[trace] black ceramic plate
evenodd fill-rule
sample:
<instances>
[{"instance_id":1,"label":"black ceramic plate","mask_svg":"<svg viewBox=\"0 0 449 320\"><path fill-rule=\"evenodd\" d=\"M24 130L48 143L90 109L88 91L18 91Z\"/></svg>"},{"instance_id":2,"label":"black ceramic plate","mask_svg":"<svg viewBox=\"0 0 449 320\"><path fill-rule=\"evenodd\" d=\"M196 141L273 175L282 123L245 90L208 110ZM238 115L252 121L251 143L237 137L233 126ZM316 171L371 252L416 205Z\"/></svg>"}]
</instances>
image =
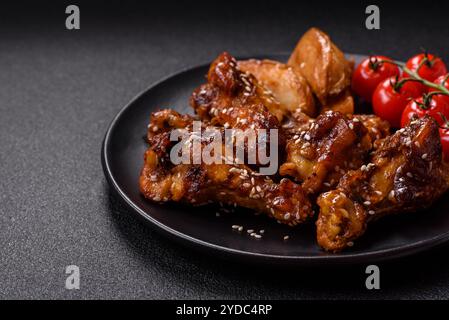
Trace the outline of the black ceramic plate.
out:
<instances>
[{"instance_id":1,"label":"black ceramic plate","mask_svg":"<svg viewBox=\"0 0 449 320\"><path fill-rule=\"evenodd\" d=\"M316 244L314 222L293 229L279 224L263 216L257 216L246 210L216 216L217 208L213 206L197 208L173 204L167 205L160 205L149 202L139 193L138 178L143 162L143 155L147 146L143 139L151 112L163 108L173 108L183 113L192 113L187 101L193 89L205 81L204 77L208 69L206 64L180 72L154 85L138 96L119 112L108 129L102 147L102 161L104 172L110 184L134 211L155 227L185 244L219 254L257 262L266 262L274 264L308 265L365 263L400 257L421 251L445 242L449 239L449 201L442 199L432 207L424 212L387 217L369 227L367 233L356 242L355 246L339 254L329 254L322 251ZM234 224L257 230L264 229L265 233L262 239L255 239L244 232L240 234L230 228ZM287 55L273 55L265 57L285 62ZM364 56L353 55L356 62ZM282 239L285 235L291 236L287 242Z\"/></svg>"}]
</instances>

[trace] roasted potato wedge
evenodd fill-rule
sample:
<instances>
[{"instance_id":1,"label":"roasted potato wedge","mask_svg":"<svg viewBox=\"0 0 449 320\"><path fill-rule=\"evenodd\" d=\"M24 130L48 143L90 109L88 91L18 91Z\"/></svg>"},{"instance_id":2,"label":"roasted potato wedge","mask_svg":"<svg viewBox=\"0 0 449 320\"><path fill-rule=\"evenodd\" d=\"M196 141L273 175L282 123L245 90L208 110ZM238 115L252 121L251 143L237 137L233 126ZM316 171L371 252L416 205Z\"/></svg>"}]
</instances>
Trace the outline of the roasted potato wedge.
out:
<instances>
[{"instance_id":1,"label":"roasted potato wedge","mask_svg":"<svg viewBox=\"0 0 449 320\"><path fill-rule=\"evenodd\" d=\"M288 60L288 64L298 70L304 76L322 105L327 105L328 99L337 96L344 91L349 88L353 66L353 63L345 59L343 52L333 43L327 34L316 28L310 28L302 37Z\"/></svg>"}]
</instances>

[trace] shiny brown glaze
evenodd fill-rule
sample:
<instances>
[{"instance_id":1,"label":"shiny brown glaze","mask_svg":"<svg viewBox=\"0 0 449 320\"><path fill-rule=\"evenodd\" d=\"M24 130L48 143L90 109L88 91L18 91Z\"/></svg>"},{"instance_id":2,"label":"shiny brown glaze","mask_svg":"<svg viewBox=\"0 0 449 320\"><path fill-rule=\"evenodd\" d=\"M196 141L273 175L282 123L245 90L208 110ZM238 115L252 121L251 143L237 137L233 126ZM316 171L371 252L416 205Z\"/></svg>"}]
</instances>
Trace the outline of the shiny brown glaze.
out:
<instances>
[{"instance_id":1,"label":"shiny brown glaze","mask_svg":"<svg viewBox=\"0 0 449 320\"><path fill-rule=\"evenodd\" d=\"M335 252L353 244L354 240L364 233L368 222L389 214L403 212L416 211L429 206L449 188L449 173L447 165L442 161L442 152L437 123L429 116L418 120L412 121L410 125L381 141L371 157L370 162L356 170L350 171L343 177L335 190L322 194L318 200L320 211L317 223L317 235L318 243L326 250Z\"/></svg>"}]
</instances>

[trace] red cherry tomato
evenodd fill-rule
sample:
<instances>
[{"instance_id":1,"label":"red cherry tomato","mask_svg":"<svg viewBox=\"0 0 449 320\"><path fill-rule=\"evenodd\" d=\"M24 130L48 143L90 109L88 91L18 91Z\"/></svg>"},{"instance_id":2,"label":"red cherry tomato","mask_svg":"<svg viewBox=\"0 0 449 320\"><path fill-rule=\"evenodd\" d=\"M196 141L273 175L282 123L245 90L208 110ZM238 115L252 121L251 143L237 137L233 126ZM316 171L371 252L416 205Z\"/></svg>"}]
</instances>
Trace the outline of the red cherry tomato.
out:
<instances>
[{"instance_id":1,"label":"red cherry tomato","mask_svg":"<svg viewBox=\"0 0 449 320\"><path fill-rule=\"evenodd\" d=\"M449 161L449 128L440 128L440 135L443 153L443 158L447 161Z\"/></svg>"},{"instance_id":2,"label":"red cherry tomato","mask_svg":"<svg viewBox=\"0 0 449 320\"><path fill-rule=\"evenodd\" d=\"M422 53L414 56L407 61L406 67L412 71L417 72L420 77L427 80L432 82L439 77L447 73L447 69L445 64L440 58L435 56L431 54ZM426 62L422 61L427 58Z\"/></svg>"},{"instance_id":3,"label":"red cherry tomato","mask_svg":"<svg viewBox=\"0 0 449 320\"><path fill-rule=\"evenodd\" d=\"M405 79L397 79L395 76L390 78L386 79L379 84L373 94L372 102L374 113L383 119L388 121L394 127L398 128L400 125L401 118L403 111L408 103L413 98L417 98L422 95L422 88L418 82L412 81L402 81Z\"/></svg>"},{"instance_id":4,"label":"red cherry tomato","mask_svg":"<svg viewBox=\"0 0 449 320\"><path fill-rule=\"evenodd\" d=\"M395 64L381 61L393 60L384 56L372 56L362 61L353 73L352 82L352 88L355 93L366 101L371 102L373 93L375 90L378 84L387 78L394 76L399 76L400 70Z\"/></svg>"},{"instance_id":5,"label":"red cherry tomato","mask_svg":"<svg viewBox=\"0 0 449 320\"><path fill-rule=\"evenodd\" d=\"M401 127L407 126L412 118L420 118L426 115L433 117L440 125L444 125L445 121L441 114L446 118L449 118L449 102L446 96L435 94L437 95L425 95L416 99L410 101L405 108L402 115L401 122Z\"/></svg>"}]
</instances>

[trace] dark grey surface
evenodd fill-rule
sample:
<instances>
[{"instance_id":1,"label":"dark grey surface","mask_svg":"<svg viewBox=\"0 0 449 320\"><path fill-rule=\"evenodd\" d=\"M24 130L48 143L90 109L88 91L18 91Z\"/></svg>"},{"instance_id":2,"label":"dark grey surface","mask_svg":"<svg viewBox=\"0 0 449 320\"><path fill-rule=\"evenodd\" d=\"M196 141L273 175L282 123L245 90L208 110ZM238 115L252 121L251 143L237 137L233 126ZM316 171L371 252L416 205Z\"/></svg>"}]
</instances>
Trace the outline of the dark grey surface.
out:
<instances>
[{"instance_id":1,"label":"dark grey surface","mask_svg":"<svg viewBox=\"0 0 449 320\"><path fill-rule=\"evenodd\" d=\"M261 54L265 52L283 52L291 50L300 35L310 26L318 26L329 33L337 44L347 52L380 53L402 60L423 47L449 60L449 32L441 5L432 2L418 10L399 10L398 6L382 6L382 31L367 31L364 27L364 6L359 3L345 9L320 3L315 6L270 4L248 6L219 6L191 8L187 5L144 6L139 3L96 7L81 4L81 31L65 31L64 26L64 5L48 5L35 11L18 4L0 13L0 292L0 298L262 298L270 299L353 298L449 298L449 261L447 247L396 262L381 265L381 290L373 292L365 289L364 265L341 269L293 269L286 271L238 265L185 249L160 236L143 224L109 191L100 164L100 145L107 126L117 112L136 94L169 73L210 60L223 49L237 55ZM66 291L64 268L71 263L81 268L81 290Z\"/></svg>"}]
</instances>

